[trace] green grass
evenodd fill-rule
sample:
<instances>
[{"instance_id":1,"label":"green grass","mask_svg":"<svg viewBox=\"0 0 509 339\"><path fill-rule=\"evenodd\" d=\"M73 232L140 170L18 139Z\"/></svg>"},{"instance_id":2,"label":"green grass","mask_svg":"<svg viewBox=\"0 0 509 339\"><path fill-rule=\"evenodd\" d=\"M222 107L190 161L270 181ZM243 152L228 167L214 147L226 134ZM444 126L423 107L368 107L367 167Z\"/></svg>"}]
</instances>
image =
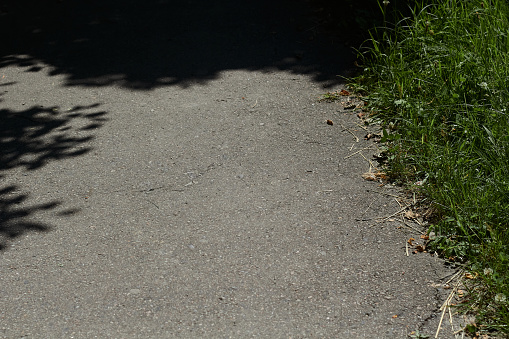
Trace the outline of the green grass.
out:
<instances>
[{"instance_id":1,"label":"green grass","mask_svg":"<svg viewBox=\"0 0 509 339\"><path fill-rule=\"evenodd\" d=\"M365 91L372 116L380 122L385 130L382 140L387 148L388 171L394 179L418 193L423 204L433 210L434 219L430 230L437 234L431 246L448 258L463 265L477 277L468 283L469 293L464 305L469 309L474 309L478 317L476 330L509 334L509 110L509 7L505 0L447 0L414 4L410 15L390 24L386 21L383 27L372 30L372 38L358 51L365 71L351 84L359 91ZM381 11L392 11L390 18L397 17L390 3L386 6L380 1ZM424 184L417 186L412 183L424 180Z\"/></svg>"}]
</instances>

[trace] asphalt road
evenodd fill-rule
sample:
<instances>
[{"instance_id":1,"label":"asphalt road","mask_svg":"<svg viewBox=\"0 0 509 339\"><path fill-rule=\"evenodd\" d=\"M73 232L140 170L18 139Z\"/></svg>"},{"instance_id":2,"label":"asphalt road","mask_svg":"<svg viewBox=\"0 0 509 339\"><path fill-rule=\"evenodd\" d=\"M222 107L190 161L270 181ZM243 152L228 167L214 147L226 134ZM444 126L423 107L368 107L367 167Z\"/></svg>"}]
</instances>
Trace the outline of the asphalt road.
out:
<instances>
[{"instance_id":1,"label":"asphalt road","mask_svg":"<svg viewBox=\"0 0 509 339\"><path fill-rule=\"evenodd\" d=\"M434 334L447 292L438 286L454 271L427 254L405 255L405 241L418 235L393 219L378 224L373 218L389 215L401 209L392 196L400 191L360 177L370 166L367 160L375 153L375 143L366 141L355 110L344 110L341 104L317 102L322 92L344 88L339 74L348 75L353 54L333 37L318 33L320 22L304 2L247 1L193 1L166 1L57 1L46 4L10 0L2 9L1 29L12 33L3 36L0 60L0 209L0 338L405 338L413 330ZM441 339L451 334L443 329Z\"/></svg>"}]
</instances>

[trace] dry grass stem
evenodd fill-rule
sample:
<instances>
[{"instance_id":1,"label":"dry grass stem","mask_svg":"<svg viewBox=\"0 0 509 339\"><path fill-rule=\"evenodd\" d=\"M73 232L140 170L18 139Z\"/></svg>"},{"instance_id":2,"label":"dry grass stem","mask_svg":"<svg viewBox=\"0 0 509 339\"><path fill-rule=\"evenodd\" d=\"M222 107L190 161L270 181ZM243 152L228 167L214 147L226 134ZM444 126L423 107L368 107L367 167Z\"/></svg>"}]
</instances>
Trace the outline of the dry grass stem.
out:
<instances>
[{"instance_id":1,"label":"dry grass stem","mask_svg":"<svg viewBox=\"0 0 509 339\"><path fill-rule=\"evenodd\" d=\"M355 123L356 125L365 130L368 131L367 127L361 125L357 123Z\"/></svg>"},{"instance_id":2,"label":"dry grass stem","mask_svg":"<svg viewBox=\"0 0 509 339\"><path fill-rule=\"evenodd\" d=\"M380 192L373 190L370 191L376 193L383 195L394 197L396 198L400 198L400 196L395 195L383 192Z\"/></svg>"},{"instance_id":3,"label":"dry grass stem","mask_svg":"<svg viewBox=\"0 0 509 339\"><path fill-rule=\"evenodd\" d=\"M355 152L349 155L344 157L344 159L347 159L353 156L354 155L359 153L365 150L371 149L371 146L367 146L369 147L366 147Z\"/></svg>"},{"instance_id":4,"label":"dry grass stem","mask_svg":"<svg viewBox=\"0 0 509 339\"><path fill-rule=\"evenodd\" d=\"M376 166L374 166L374 164L369 160L361 153L359 153L367 162L368 160L368 162L372 168L375 168L376 170ZM371 172L371 167L370 169Z\"/></svg>"},{"instance_id":5,"label":"dry grass stem","mask_svg":"<svg viewBox=\"0 0 509 339\"><path fill-rule=\"evenodd\" d=\"M419 230L408 224L403 220L397 220L400 222L405 226L415 231L416 232L417 232L422 235L426 234L425 233L424 231Z\"/></svg>"},{"instance_id":6,"label":"dry grass stem","mask_svg":"<svg viewBox=\"0 0 509 339\"><path fill-rule=\"evenodd\" d=\"M392 214L388 216L384 217L378 217L374 219L383 219L379 221L376 222L383 222L403 212L408 208L405 207Z\"/></svg>"},{"instance_id":7,"label":"dry grass stem","mask_svg":"<svg viewBox=\"0 0 509 339\"><path fill-rule=\"evenodd\" d=\"M444 283L444 284L448 284L459 276L465 271L461 269L459 271L454 274L453 275L449 280Z\"/></svg>"},{"instance_id":8,"label":"dry grass stem","mask_svg":"<svg viewBox=\"0 0 509 339\"><path fill-rule=\"evenodd\" d=\"M356 142L359 142L359 138L351 131L343 125L344 124L339 123L342 128L350 133L356 140Z\"/></svg>"}]
</instances>

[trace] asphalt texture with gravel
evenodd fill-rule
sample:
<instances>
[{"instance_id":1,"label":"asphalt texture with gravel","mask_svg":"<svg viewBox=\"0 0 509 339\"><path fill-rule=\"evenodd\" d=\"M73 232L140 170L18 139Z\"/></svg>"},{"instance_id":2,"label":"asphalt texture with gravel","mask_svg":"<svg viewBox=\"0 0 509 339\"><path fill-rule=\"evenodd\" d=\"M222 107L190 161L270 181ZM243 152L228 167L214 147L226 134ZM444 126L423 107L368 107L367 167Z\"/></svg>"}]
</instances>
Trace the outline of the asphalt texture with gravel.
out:
<instances>
[{"instance_id":1,"label":"asphalt texture with gravel","mask_svg":"<svg viewBox=\"0 0 509 339\"><path fill-rule=\"evenodd\" d=\"M375 218L391 215L401 208L392 196L402 194L396 187L362 179L362 174L369 171L376 144L367 139L356 109L345 109L343 104L318 102L322 93L345 88L340 75L348 75L353 61L352 52L332 36L317 33L319 24L305 2L267 1L245 2L231 1L108 1L56 1L48 3L9 0L1 10L2 42L0 60L0 241L0 338L405 338L414 330L434 335L440 314L438 310L449 292L439 287L455 271L427 253L406 255L405 242L420 231L402 226L397 217L381 222ZM450 334L450 325L444 321L440 339Z\"/></svg>"}]
</instances>

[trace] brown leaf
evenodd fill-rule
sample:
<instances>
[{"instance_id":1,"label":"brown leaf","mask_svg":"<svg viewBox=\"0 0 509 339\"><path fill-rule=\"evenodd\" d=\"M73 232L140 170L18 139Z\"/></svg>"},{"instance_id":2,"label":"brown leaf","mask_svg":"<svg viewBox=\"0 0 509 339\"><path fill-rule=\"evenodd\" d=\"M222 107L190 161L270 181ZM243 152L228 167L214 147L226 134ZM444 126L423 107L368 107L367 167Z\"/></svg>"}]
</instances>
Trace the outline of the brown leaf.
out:
<instances>
[{"instance_id":1,"label":"brown leaf","mask_svg":"<svg viewBox=\"0 0 509 339\"><path fill-rule=\"evenodd\" d=\"M399 316L397 315L393 315L392 318L395 319Z\"/></svg>"},{"instance_id":2,"label":"brown leaf","mask_svg":"<svg viewBox=\"0 0 509 339\"><path fill-rule=\"evenodd\" d=\"M475 279L475 277L470 273L465 273L465 278L468 279Z\"/></svg>"},{"instance_id":3,"label":"brown leaf","mask_svg":"<svg viewBox=\"0 0 509 339\"><path fill-rule=\"evenodd\" d=\"M378 172L375 173L375 175L378 179L379 178L383 180L387 180L388 179L387 175L383 172L378 171Z\"/></svg>"},{"instance_id":4,"label":"brown leaf","mask_svg":"<svg viewBox=\"0 0 509 339\"><path fill-rule=\"evenodd\" d=\"M418 245L415 247L418 252L424 252L425 248L426 247L422 245Z\"/></svg>"},{"instance_id":5,"label":"brown leaf","mask_svg":"<svg viewBox=\"0 0 509 339\"><path fill-rule=\"evenodd\" d=\"M412 242L416 240L413 238L409 238L409 240L407 241L410 246L413 246L413 243Z\"/></svg>"},{"instance_id":6,"label":"brown leaf","mask_svg":"<svg viewBox=\"0 0 509 339\"><path fill-rule=\"evenodd\" d=\"M429 240L429 236L427 235L421 235L420 238L425 240Z\"/></svg>"},{"instance_id":7,"label":"brown leaf","mask_svg":"<svg viewBox=\"0 0 509 339\"><path fill-rule=\"evenodd\" d=\"M327 120L327 124L329 125L333 125L333 121L331 120Z\"/></svg>"},{"instance_id":8,"label":"brown leaf","mask_svg":"<svg viewBox=\"0 0 509 339\"><path fill-rule=\"evenodd\" d=\"M366 134L364 138L365 140L369 140L375 137L376 135L372 133L367 133L369 134Z\"/></svg>"},{"instance_id":9,"label":"brown leaf","mask_svg":"<svg viewBox=\"0 0 509 339\"><path fill-rule=\"evenodd\" d=\"M351 94L347 91L343 89L342 89L339 94L343 96L347 96Z\"/></svg>"},{"instance_id":10,"label":"brown leaf","mask_svg":"<svg viewBox=\"0 0 509 339\"><path fill-rule=\"evenodd\" d=\"M408 219L415 219L420 215L411 210L409 210L405 212L405 217Z\"/></svg>"},{"instance_id":11,"label":"brown leaf","mask_svg":"<svg viewBox=\"0 0 509 339\"><path fill-rule=\"evenodd\" d=\"M374 173L370 172L365 172L367 173L363 173L362 176L365 180L373 181L377 181L377 178Z\"/></svg>"}]
</instances>

